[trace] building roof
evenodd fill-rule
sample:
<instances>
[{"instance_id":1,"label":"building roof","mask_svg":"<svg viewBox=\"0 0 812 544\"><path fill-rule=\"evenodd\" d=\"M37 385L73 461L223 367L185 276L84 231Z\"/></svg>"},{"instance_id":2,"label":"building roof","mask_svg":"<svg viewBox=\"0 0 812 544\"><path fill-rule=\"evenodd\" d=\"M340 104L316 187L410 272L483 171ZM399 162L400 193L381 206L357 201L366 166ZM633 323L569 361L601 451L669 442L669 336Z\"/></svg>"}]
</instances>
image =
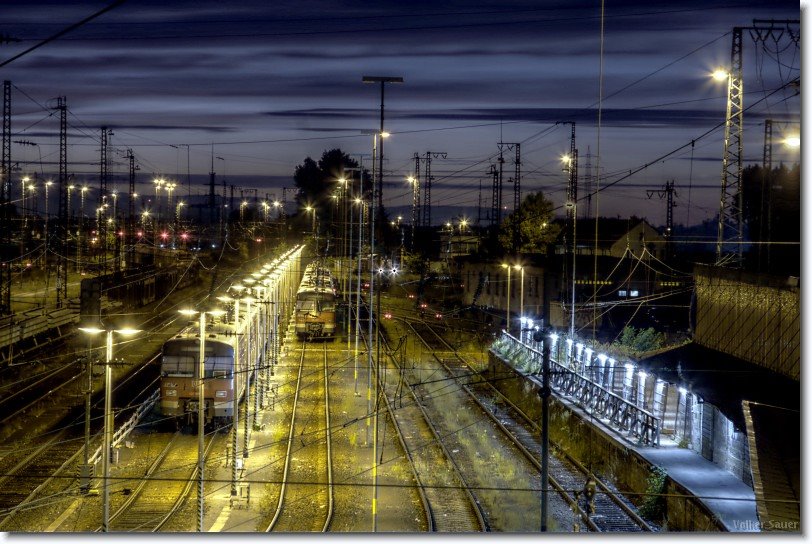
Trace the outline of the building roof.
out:
<instances>
[{"instance_id":1,"label":"building roof","mask_svg":"<svg viewBox=\"0 0 812 544\"><path fill-rule=\"evenodd\" d=\"M646 220L637 217L623 218L617 218L601 217L597 219L599 233L598 242L598 247L608 248L626 236L632 229L641 224L645 224L655 230ZM595 228L596 218L584 219L578 218L576 225L576 234L578 245L594 245L595 237ZM567 220L559 219L555 221L563 225L557 243L563 243L563 237L570 234L564 226Z\"/></svg>"},{"instance_id":2,"label":"building roof","mask_svg":"<svg viewBox=\"0 0 812 544\"><path fill-rule=\"evenodd\" d=\"M800 532L800 503L801 493L800 470L801 435L800 412L747 401L743 401L743 408L747 429L751 469L757 510L762 531L783 531Z\"/></svg>"},{"instance_id":3,"label":"building roof","mask_svg":"<svg viewBox=\"0 0 812 544\"><path fill-rule=\"evenodd\" d=\"M800 382L725 353L691 342L684 345L648 356L638 361L639 366L659 378L682 386L715 406L741 431L745 431L745 422L742 406L743 400L783 407L790 410L799 410L801 399Z\"/></svg>"}]
</instances>

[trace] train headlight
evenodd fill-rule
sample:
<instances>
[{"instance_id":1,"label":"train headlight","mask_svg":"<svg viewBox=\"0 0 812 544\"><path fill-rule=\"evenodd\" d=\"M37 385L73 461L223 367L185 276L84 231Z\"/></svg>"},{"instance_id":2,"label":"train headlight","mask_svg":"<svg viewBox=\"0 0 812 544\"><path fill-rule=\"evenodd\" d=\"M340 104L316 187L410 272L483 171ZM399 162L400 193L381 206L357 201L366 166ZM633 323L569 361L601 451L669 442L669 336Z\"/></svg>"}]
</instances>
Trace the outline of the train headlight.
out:
<instances>
[{"instance_id":1,"label":"train headlight","mask_svg":"<svg viewBox=\"0 0 812 544\"><path fill-rule=\"evenodd\" d=\"M165 390L165 396L168 397L176 397L177 395L177 391L174 389L169 389Z\"/></svg>"},{"instance_id":2,"label":"train headlight","mask_svg":"<svg viewBox=\"0 0 812 544\"><path fill-rule=\"evenodd\" d=\"M219 398L225 398L227 395L227 391L223 390L224 391L216 391L215 395Z\"/></svg>"}]
</instances>

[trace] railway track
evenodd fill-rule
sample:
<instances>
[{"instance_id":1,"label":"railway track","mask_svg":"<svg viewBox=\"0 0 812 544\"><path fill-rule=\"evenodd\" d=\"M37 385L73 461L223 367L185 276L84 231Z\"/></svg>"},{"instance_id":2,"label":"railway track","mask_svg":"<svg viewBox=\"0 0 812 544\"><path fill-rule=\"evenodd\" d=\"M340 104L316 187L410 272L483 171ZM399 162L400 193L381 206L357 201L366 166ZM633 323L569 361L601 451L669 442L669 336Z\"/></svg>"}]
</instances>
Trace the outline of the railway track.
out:
<instances>
[{"instance_id":1,"label":"railway track","mask_svg":"<svg viewBox=\"0 0 812 544\"><path fill-rule=\"evenodd\" d=\"M329 400L327 343L320 343L321 349L312 349L316 344L302 342L301 352L289 431L286 457L278 503L273 517L265 532L325 532L329 530L333 514L333 492Z\"/></svg>"},{"instance_id":2,"label":"railway track","mask_svg":"<svg viewBox=\"0 0 812 544\"><path fill-rule=\"evenodd\" d=\"M479 501L471 491L465 479L462 468L455 461L445 444L442 434L434 424L425 406L410 388L406 388L408 394L404 400L402 385L404 377L400 368L395 366L396 379L390 380L387 372L387 379L378 378L390 413L394 414L393 420L403 435L409 439L403 443L415 468L416 479L425 496L425 503L428 508L430 530L446 533L486 532L490 529L486 516Z\"/></svg>"},{"instance_id":3,"label":"railway track","mask_svg":"<svg viewBox=\"0 0 812 544\"><path fill-rule=\"evenodd\" d=\"M87 373L74 354L41 359L42 370L16 382L13 390L7 385L5 394L0 397L0 406L4 412L0 421L0 433L5 443L0 451L0 527L12 530L26 530L25 523L18 515L41 503L43 499L52 498L74 492L83 445L83 423L86 416L84 407L76 394L78 387L86 387ZM113 393L117 422L123 422L154 391L158 377L155 362L159 356L154 351L160 344L162 336L174 334L172 327L178 322L177 305L169 304L147 317L140 327L148 329L138 341L125 341L116 351L117 358L128 357L138 361L116 384ZM101 410L104 393L97 378L94 382L97 388L90 405L90 451L100 442ZM50 345L48 352L52 354L57 347ZM154 346L152 353L144 354L150 346ZM58 347L66 345L63 341Z\"/></svg>"},{"instance_id":4,"label":"railway track","mask_svg":"<svg viewBox=\"0 0 812 544\"><path fill-rule=\"evenodd\" d=\"M197 478L197 438L190 435L183 436L178 432L173 435L148 468L146 473L138 482L137 486L131 490L127 499L110 515L109 530L119 532L156 532L162 529L189 496ZM209 438L204 454L206 459L215 446L224 440L217 433Z\"/></svg>"},{"instance_id":5,"label":"railway track","mask_svg":"<svg viewBox=\"0 0 812 544\"><path fill-rule=\"evenodd\" d=\"M578 513L581 519L590 530L602 532L649 532L655 529L640 517L633 505L570 455L554 446L557 454L549 456L550 483ZM407 322L414 332L436 351L451 352L452 356L447 358L435 357L509 437L517 443L525 455L540 470L541 441L539 426L488 382L476 379L470 367L458 353L450 347L434 329L422 322ZM597 489L591 510L587 512L585 503L579 503L576 493L581 491L589 478L595 482Z\"/></svg>"},{"instance_id":6,"label":"railway track","mask_svg":"<svg viewBox=\"0 0 812 544\"><path fill-rule=\"evenodd\" d=\"M429 531L445 533L487 532L490 528L480 505L465 483L459 469L444 446L437 429L432 423L422 403L411 389L402 387L404 381L403 370L395 366L396 380L387 379L381 379L379 372L377 379L382 391L385 405L401 439L401 443L412 466L412 470L421 492L421 499L427 512ZM369 320L368 306L365 300L361 307L361 320ZM369 346L367 328L363 326L361 336L364 345ZM380 341L389 348L387 338L381 327Z\"/></svg>"},{"instance_id":7,"label":"railway track","mask_svg":"<svg viewBox=\"0 0 812 544\"><path fill-rule=\"evenodd\" d=\"M17 513L36 505L37 492L60 475L66 473L68 468L77 460L82 447L68 438L69 434L67 430L61 430L51 435L45 443L26 452L20 452L23 457L9 456L3 458L0 468L2 475L0 479L0 530L14 530L19 528L13 526L13 519Z\"/></svg>"}]
</instances>

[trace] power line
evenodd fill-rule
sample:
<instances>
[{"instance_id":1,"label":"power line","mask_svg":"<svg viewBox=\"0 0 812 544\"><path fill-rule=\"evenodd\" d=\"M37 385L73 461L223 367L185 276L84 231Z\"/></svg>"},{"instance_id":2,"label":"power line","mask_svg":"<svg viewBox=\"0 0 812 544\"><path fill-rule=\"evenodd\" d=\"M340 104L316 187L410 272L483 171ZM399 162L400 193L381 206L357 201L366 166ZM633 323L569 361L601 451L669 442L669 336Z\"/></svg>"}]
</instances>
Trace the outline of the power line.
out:
<instances>
[{"instance_id":1,"label":"power line","mask_svg":"<svg viewBox=\"0 0 812 544\"><path fill-rule=\"evenodd\" d=\"M100 10L80 21L62 30L38 43L35 45L0 63L0 69L17 59L49 43L82 26L92 20L117 7L124 3L127 0L117 0L106 7Z\"/></svg>"}]
</instances>

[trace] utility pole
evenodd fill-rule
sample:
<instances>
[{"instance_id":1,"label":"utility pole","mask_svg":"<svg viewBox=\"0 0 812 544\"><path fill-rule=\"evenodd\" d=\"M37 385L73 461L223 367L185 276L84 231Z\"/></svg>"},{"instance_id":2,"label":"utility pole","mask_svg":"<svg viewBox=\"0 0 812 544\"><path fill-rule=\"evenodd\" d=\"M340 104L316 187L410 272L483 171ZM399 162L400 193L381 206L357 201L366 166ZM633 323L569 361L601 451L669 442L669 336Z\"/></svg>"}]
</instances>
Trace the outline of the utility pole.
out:
<instances>
[{"instance_id":1,"label":"utility pole","mask_svg":"<svg viewBox=\"0 0 812 544\"><path fill-rule=\"evenodd\" d=\"M423 225L429 229L431 226L431 189L434 178L431 174L431 168L432 158L447 158L447 152L442 152L426 151L424 159L425 169L424 196Z\"/></svg>"},{"instance_id":2,"label":"utility pole","mask_svg":"<svg viewBox=\"0 0 812 544\"><path fill-rule=\"evenodd\" d=\"M570 338L574 340L575 331L576 273L577 244L576 239L577 220L578 180L578 150L576 149L575 130L575 121L567 121L563 122L556 122L556 124L571 124L570 151L564 160L566 166L565 170L568 174L568 182L566 199L567 216L572 236L571 244L572 252L571 305L570 328Z\"/></svg>"},{"instance_id":3,"label":"utility pole","mask_svg":"<svg viewBox=\"0 0 812 544\"><path fill-rule=\"evenodd\" d=\"M478 184L479 186L478 191L477 210L477 214L476 225L479 226L481 221L482 209L482 180L480 177Z\"/></svg>"},{"instance_id":4,"label":"utility pole","mask_svg":"<svg viewBox=\"0 0 812 544\"><path fill-rule=\"evenodd\" d=\"M542 386L539 392L541 399L541 493L541 515L540 532L547 532L549 473L548 469L549 457L549 399L551 395L550 380L550 362L552 338L548 330L540 331L542 335Z\"/></svg>"},{"instance_id":5,"label":"utility pole","mask_svg":"<svg viewBox=\"0 0 812 544\"><path fill-rule=\"evenodd\" d=\"M582 218L589 220L591 217L591 204L593 188L593 182L591 160L591 151L588 145L586 156L585 173L583 178L586 194L586 204L584 207L582 214Z\"/></svg>"},{"instance_id":6,"label":"utility pole","mask_svg":"<svg viewBox=\"0 0 812 544\"><path fill-rule=\"evenodd\" d=\"M743 85L743 31L748 30L753 40L757 43L769 40L776 44L786 35L799 47L800 29L796 30L792 25L799 25L801 20L762 20L755 19L751 27L734 27L732 34L731 59L730 66L727 76L727 98L721 183L721 192L717 234L716 257L716 264L740 267L743 263L743 200L742 179L744 90ZM735 245L735 249L728 248L731 243Z\"/></svg>"},{"instance_id":7,"label":"utility pole","mask_svg":"<svg viewBox=\"0 0 812 544\"><path fill-rule=\"evenodd\" d=\"M101 127L100 152L100 188L98 197L97 214L98 222L97 226L98 232L98 238L100 242L101 260L100 266L102 274L106 274L107 256L108 243L107 238L107 223L105 219L105 214L103 210L107 203L108 187L108 137L113 134L106 126Z\"/></svg>"},{"instance_id":8,"label":"utility pole","mask_svg":"<svg viewBox=\"0 0 812 544\"><path fill-rule=\"evenodd\" d=\"M420 213L420 155L415 151L414 156L415 163L413 181L413 198L411 224L412 228L411 235L411 249L414 250L416 231L421 220Z\"/></svg>"},{"instance_id":9,"label":"utility pole","mask_svg":"<svg viewBox=\"0 0 812 544\"><path fill-rule=\"evenodd\" d=\"M189 204L191 204L192 189L191 185L190 168L190 144L177 144L181 147L186 147L187 153L187 174L186 172L188 193L187 197L189 200Z\"/></svg>"},{"instance_id":10,"label":"utility pole","mask_svg":"<svg viewBox=\"0 0 812 544\"><path fill-rule=\"evenodd\" d=\"M209 196L208 200L209 214L209 228L213 229L218 219L216 207L215 188L214 156L213 143L211 149L211 168L209 174Z\"/></svg>"},{"instance_id":11,"label":"utility pole","mask_svg":"<svg viewBox=\"0 0 812 544\"><path fill-rule=\"evenodd\" d=\"M501 190L499 172L495 164L491 164L488 173L492 179L492 202L490 218L490 226L492 230L498 229L501 216Z\"/></svg>"},{"instance_id":12,"label":"utility pole","mask_svg":"<svg viewBox=\"0 0 812 544\"><path fill-rule=\"evenodd\" d=\"M380 146L378 150L378 173L377 196L378 210L372 216L372 232L370 257L372 262L374 252L374 241L375 215L380 214L381 223L383 223L383 203L382 199L383 177L383 151L384 129L384 95L385 83L403 83L403 77L362 76L362 83L380 83L381 96L380 119L380 129L379 134ZM377 424L377 408L374 417L375 422L373 456L373 489L372 512L372 531L375 532L377 528L377 435L378 431ZM376 335L374 339L377 346L377 364L380 364L380 342L377 334L381 303L380 286L377 292L376 313L374 317L376 324ZM370 280L370 297L372 294L373 282ZM375 272L371 266L370 274L371 279ZM376 402L377 398L377 378L376 380ZM372 315L370 315L370 324L372 321Z\"/></svg>"},{"instance_id":13,"label":"utility pole","mask_svg":"<svg viewBox=\"0 0 812 544\"><path fill-rule=\"evenodd\" d=\"M672 241L674 224L673 223L673 209L676 205L674 202L674 197L676 193L674 186L674 181L667 181L663 190L647 190L646 193L650 200L655 193L661 199L666 198L666 227L664 235L666 242L666 254L669 258L672 257Z\"/></svg>"},{"instance_id":14,"label":"utility pole","mask_svg":"<svg viewBox=\"0 0 812 544\"><path fill-rule=\"evenodd\" d=\"M126 236L127 241L128 239L126 256L128 269L134 266L135 245L136 241L135 232L136 221L135 214L135 200L136 196L135 189L135 172L137 168L135 164L135 159L132 149L127 149L128 169L128 218Z\"/></svg>"},{"instance_id":15,"label":"utility pole","mask_svg":"<svg viewBox=\"0 0 812 544\"><path fill-rule=\"evenodd\" d=\"M58 178L59 190L58 243L57 280L56 305L60 309L67 302L67 258L69 229L68 192L67 155L67 111L66 100L65 96L59 96L57 107L60 115L59 146L59 174Z\"/></svg>"},{"instance_id":16,"label":"utility pole","mask_svg":"<svg viewBox=\"0 0 812 544\"><path fill-rule=\"evenodd\" d=\"M762 170L762 182L760 220L759 223L759 241L765 242L764 231L764 227L765 221L767 226L766 247L766 259L767 269L769 269L770 255L771 227L772 220L771 216L772 186L772 155L773 123L772 119L765 119ZM762 248L764 244L760 243L758 246L758 271L762 272Z\"/></svg>"},{"instance_id":17,"label":"utility pole","mask_svg":"<svg viewBox=\"0 0 812 544\"><path fill-rule=\"evenodd\" d=\"M0 228L2 232L1 236L5 247L8 247L11 237L10 191L11 187L11 84L10 80L5 80L3 88L2 150L2 154L0 158L0 209ZM8 261L0 270L0 314L5 315L11 314L11 287L12 283L11 264L11 259L4 255L4 260Z\"/></svg>"},{"instance_id":18,"label":"utility pole","mask_svg":"<svg viewBox=\"0 0 812 544\"><path fill-rule=\"evenodd\" d=\"M734 27L732 35L731 65L727 80L728 85L721 186L720 208L718 220L716 258L716 265L731 264L737 267L742 264L742 245L743 241L742 222L743 197L741 189L742 164L741 160L743 149L742 135L743 131L743 84L742 61L742 27ZM733 252L725 251L725 242L732 241L735 245Z\"/></svg>"},{"instance_id":19,"label":"utility pole","mask_svg":"<svg viewBox=\"0 0 812 544\"><path fill-rule=\"evenodd\" d=\"M514 163L514 176L508 180L514 184L513 198L513 211L515 218L511 235L512 254L518 253L520 241L520 227L521 219L520 215L521 193L521 151L520 143L509 143L499 142L498 145L500 156L500 181L502 175L503 151L509 151L513 150L515 152Z\"/></svg>"}]
</instances>

